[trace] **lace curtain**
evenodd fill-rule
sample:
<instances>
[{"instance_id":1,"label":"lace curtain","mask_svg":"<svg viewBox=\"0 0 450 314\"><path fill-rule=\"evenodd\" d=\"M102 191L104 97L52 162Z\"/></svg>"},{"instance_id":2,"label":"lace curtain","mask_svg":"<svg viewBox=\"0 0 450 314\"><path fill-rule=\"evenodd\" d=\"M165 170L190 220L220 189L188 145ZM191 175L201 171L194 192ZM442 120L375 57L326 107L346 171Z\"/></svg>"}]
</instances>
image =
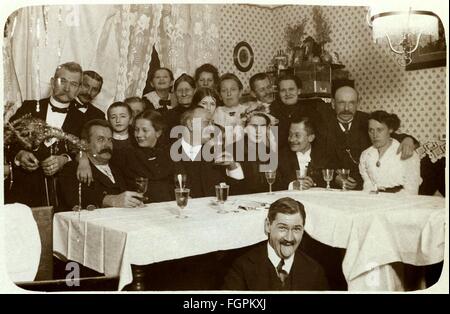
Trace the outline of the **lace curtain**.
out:
<instances>
[{"instance_id":1,"label":"lace curtain","mask_svg":"<svg viewBox=\"0 0 450 314\"><path fill-rule=\"evenodd\" d=\"M20 9L10 16L4 40L3 58L4 74L4 99L7 110L6 119L21 105L22 100L48 97L50 93L50 80L57 65L70 61L78 62L84 70L95 70L105 79L102 90L93 103L105 111L112 102L133 96L142 96L151 59L152 47L155 45L163 65L172 68L176 77L183 72L192 74L197 66L207 62L218 64L219 31L219 5L152 4L150 5L85 5L63 6L33 6Z\"/></svg>"},{"instance_id":2,"label":"lace curtain","mask_svg":"<svg viewBox=\"0 0 450 314\"><path fill-rule=\"evenodd\" d=\"M169 68L173 71L175 78L184 72L192 74L199 65L206 63L210 63L218 65L219 59L219 41L220 5L208 4L173 4L175 5L164 4L162 12L162 21L160 27L161 36L159 41L156 46L162 65Z\"/></svg>"},{"instance_id":3,"label":"lace curtain","mask_svg":"<svg viewBox=\"0 0 450 314\"><path fill-rule=\"evenodd\" d=\"M128 97L142 94L151 57L152 48L157 39L162 7L161 5L80 5L78 6L37 6L20 9L10 17L3 52L5 103L9 104L5 119L9 117L20 105L23 100L48 97L50 93L50 80L57 65L70 61L78 62L84 70L95 70L105 79L102 91L93 102L104 111L113 102Z\"/></svg>"}]
</instances>

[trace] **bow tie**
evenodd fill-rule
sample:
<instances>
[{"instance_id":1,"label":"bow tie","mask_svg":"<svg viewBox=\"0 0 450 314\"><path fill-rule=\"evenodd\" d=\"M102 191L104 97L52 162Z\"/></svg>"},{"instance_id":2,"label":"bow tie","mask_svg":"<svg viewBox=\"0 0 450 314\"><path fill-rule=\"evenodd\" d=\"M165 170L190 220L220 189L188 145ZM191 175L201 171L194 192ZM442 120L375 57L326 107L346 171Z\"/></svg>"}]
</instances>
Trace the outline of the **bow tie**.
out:
<instances>
[{"instance_id":1,"label":"bow tie","mask_svg":"<svg viewBox=\"0 0 450 314\"><path fill-rule=\"evenodd\" d=\"M83 108L88 108L88 104L85 104L80 101L81 102L76 101L75 103L75 107L78 109Z\"/></svg>"},{"instance_id":2,"label":"bow tie","mask_svg":"<svg viewBox=\"0 0 450 314\"><path fill-rule=\"evenodd\" d=\"M60 108L55 106L50 102L49 103L53 112L63 113L67 113L69 111L69 107L64 108Z\"/></svg>"}]
</instances>

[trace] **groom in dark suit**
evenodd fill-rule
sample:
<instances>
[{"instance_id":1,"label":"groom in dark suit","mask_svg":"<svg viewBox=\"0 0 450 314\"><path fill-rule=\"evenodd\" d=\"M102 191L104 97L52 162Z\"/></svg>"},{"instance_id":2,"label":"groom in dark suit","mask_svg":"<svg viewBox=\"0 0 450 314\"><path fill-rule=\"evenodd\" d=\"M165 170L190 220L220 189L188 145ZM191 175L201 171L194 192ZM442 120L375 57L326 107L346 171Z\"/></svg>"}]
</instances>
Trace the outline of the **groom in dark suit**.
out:
<instances>
[{"instance_id":1,"label":"groom in dark suit","mask_svg":"<svg viewBox=\"0 0 450 314\"><path fill-rule=\"evenodd\" d=\"M60 175L58 183L61 204L55 211L64 211L71 210L76 205L80 205L84 209L89 205L93 205L98 208L103 207L136 207L141 205L142 194L131 191L125 191L125 182L119 169L109 164L113 152L112 135L112 129L107 120L95 119L86 123L83 128L81 137L87 142L88 148L87 154L90 164L94 181L89 185L80 183L77 178L76 174L78 164L75 160L68 163L64 168ZM81 195L79 190L81 186Z\"/></svg>"},{"instance_id":2,"label":"groom in dark suit","mask_svg":"<svg viewBox=\"0 0 450 314\"><path fill-rule=\"evenodd\" d=\"M304 230L304 224L306 217L304 206L299 202L287 197L278 200L271 204L265 223L265 231L268 236L268 241L262 242L236 260L225 278L224 290L328 290L327 280L321 267L311 258L301 251L297 249L302 239Z\"/></svg>"},{"instance_id":3,"label":"groom in dark suit","mask_svg":"<svg viewBox=\"0 0 450 314\"><path fill-rule=\"evenodd\" d=\"M55 189L56 185L55 177L67 162L71 160L64 141L58 141L53 137L43 143L34 151L25 149L19 145L14 145L11 149L14 162L13 167L14 182L11 189L12 201L23 203L32 207L57 204ZM17 120L27 114L31 115L44 121L51 126L61 129L65 132L79 137L81 129L82 113L76 109L74 99L78 93L82 80L82 70L79 64L72 62L68 62L57 67L54 75L51 79L52 92L50 98L38 100L25 101L12 118L11 121Z\"/></svg>"}]
</instances>

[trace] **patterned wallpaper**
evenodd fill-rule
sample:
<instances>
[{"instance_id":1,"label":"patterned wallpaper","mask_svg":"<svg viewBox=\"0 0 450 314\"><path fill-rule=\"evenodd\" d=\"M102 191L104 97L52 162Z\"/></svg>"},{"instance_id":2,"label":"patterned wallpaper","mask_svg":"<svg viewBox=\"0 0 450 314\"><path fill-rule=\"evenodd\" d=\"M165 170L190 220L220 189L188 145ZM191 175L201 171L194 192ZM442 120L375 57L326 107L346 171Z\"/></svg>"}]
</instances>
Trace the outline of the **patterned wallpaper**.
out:
<instances>
[{"instance_id":1,"label":"patterned wallpaper","mask_svg":"<svg viewBox=\"0 0 450 314\"><path fill-rule=\"evenodd\" d=\"M411 134L422 142L432 139L436 139L446 132L446 68L442 67L412 71L406 71L398 64L386 44L373 44L370 29L365 21L367 11L366 7L322 6L323 12L330 22L332 31L331 35L332 41L328 46L328 50L337 52L354 80L361 97L360 109L366 111L381 109L398 114L402 122L401 131ZM245 5L225 5L222 9L220 55L220 72L229 71L236 73L243 81L244 86L248 86L248 79L252 74L264 70L277 50L286 48L283 37L285 26L296 22L305 16L309 18L306 33L313 35L313 30L311 14L313 6L295 5L269 9ZM250 72L242 73L235 68L232 56L234 45L243 39L253 47L256 62Z\"/></svg>"},{"instance_id":2,"label":"patterned wallpaper","mask_svg":"<svg viewBox=\"0 0 450 314\"><path fill-rule=\"evenodd\" d=\"M219 72L222 74L228 72L235 73L241 80L244 86L244 89L248 89L248 82L250 77L256 73L265 71L273 56L273 28L272 24L273 20L273 11L269 9L246 5L238 4L222 5L221 20L220 27L221 31L219 65ZM254 53L254 62L252 68L247 72L241 72L235 67L233 59L233 53L234 47L241 41L245 41L249 43Z\"/></svg>"}]
</instances>

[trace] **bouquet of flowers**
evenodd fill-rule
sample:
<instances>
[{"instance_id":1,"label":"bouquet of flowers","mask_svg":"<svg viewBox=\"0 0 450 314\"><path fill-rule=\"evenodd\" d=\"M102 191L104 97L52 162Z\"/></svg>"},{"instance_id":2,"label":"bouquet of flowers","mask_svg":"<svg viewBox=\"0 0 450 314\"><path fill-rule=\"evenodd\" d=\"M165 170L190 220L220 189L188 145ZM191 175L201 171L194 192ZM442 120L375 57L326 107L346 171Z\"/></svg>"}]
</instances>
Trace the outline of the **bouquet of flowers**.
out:
<instances>
[{"instance_id":1,"label":"bouquet of flowers","mask_svg":"<svg viewBox=\"0 0 450 314\"><path fill-rule=\"evenodd\" d=\"M65 133L61 129L49 126L45 121L34 117L30 114L28 114L12 122L7 122L4 126L4 145L6 146L14 143L18 143L28 150L37 150L42 142L48 139L54 138L65 141L71 148L83 151L85 151L87 147L79 138L71 134Z\"/></svg>"}]
</instances>

